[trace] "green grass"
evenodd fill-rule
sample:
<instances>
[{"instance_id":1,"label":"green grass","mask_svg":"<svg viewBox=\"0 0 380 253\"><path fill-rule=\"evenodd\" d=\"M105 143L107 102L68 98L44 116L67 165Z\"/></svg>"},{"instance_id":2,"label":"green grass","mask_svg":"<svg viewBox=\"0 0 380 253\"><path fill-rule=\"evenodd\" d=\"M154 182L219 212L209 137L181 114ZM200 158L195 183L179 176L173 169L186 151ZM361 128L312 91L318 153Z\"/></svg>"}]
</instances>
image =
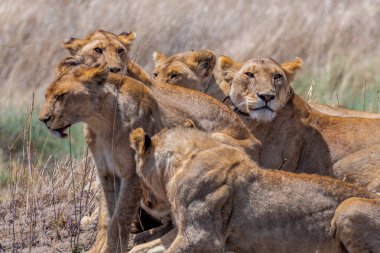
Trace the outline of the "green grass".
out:
<instances>
[{"instance_id":1,"label":"green grass","mask_svg":"<svg viewBox=\"0 0 380 253\"><path fill-rule=\"evenodd\" d=\"M50 160L67 158L71 152L71 157L75 159L80 157L83 155L85 148L83 133L83 125L79 124L72 126L69 131L70 134L68 138L62 139L57 138L51 135L46 127L38 120L38 116L36 111L33 112L31 118L29 113L16 110L10 110L6 111L0 111L0 134L1 138L0 147L2 151L2 158L3 162L0 166L4 166L10 159L15 160L19 160L26 159L28 147L30 147L31 158L34 164L45 164L49 157Z\"/></svg>"},{"instance_id":2,"label":"green grass","mask_svg":"<svg viewBox=\"0 0 380 253\"><path fill-rule=\"evenodd\" d=\"M0 170L0 190L3 186L4 188L11 179L11 175L8 170Z\"/></svg>"},{"instance_id":3,"label":"green grass","mask_svg":"<svg viewBox=\"0 0 380 253\"><path fill-rule=\"evenodd\" d=\"M380 75L376 69L376 65L371 62L369 62L357 69L348 71L347 59L343 58L335 61L323 67L308 71L304 69L297 74L296 79L293 85L297 93L306 98L311 84L314 82L312 98L316 98L319 103L339 105L349 109L371 112L379 112L380 88Z\"/></svg>"}]
</instances>

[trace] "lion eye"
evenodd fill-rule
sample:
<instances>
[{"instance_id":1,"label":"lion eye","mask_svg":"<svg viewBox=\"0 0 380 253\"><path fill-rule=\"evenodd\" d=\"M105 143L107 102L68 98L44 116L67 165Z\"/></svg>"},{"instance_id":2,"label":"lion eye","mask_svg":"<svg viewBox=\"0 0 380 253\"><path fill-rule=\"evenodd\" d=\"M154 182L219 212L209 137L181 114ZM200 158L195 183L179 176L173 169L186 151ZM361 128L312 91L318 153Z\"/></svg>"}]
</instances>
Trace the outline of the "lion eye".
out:
<instances>
[{"instance_id":1,"label":"lion eye","mask_svg":"<svg viewBox=\"0 0 380 253\"><path fill-rule=\"evenodd\" d=\"M94 51L100 54L103 52L103 49L97 47L93 49L95 50Z\"/></svg>"},{"instance_id":2,"label":"lion eye","mask_svg":"<svg viewBox=\"0 0 380 253\"><path fill-rule=\"evenodd\" d=\"M179 75L178 73L171 73L170 76L171 79L174 79L180 76Z\"/></svg>"},{"instance_id":3,"label":"lion eye","mask_svg":"<svg viewBox=\"0 0 380 253\"><path fill-rule=\"evenodd\" d=\"M273 77L275 81L276 79L276 81L281 79L284 77L282 75L277 73L277 75L276 73Z\"/></svg>"},{"instance_id":4,"label":"lion eye","mask_svg":"<svg viewBox=\"0 0 380 253\"><path fill-rule=\"evenodd\" d=\"M119 48L117 51L118 54L122 54L126 51L122 48Z\"/></svg>"},{"instance_id":5,"label":"lion eye","mask_svg":"<svg viewBox=\"0 0 380 253\"><path fill-rule=\"evenodd\" d=\"M250 78L254 78L256 76L251 72L246 72L245 74Z\"/></svg>"},{"instance_id":6,"label":"lion eye","mask_svg":"<svg viewBox=\"0 0 380 253\"><path fill-rule=\"evenodd\" d=\"M153 73L153 77L156 78L158 74L157 73Z\"/></svg>"}]
</instances>

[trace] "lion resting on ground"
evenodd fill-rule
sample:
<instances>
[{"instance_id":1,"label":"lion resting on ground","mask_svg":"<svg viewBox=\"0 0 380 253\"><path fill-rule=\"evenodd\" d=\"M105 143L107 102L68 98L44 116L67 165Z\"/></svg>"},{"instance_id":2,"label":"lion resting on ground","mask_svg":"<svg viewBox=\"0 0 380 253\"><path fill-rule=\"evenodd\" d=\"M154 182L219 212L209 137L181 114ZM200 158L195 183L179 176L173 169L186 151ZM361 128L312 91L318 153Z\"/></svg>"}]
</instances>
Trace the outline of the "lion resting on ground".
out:
<instances>
[{"instance_id":1,"label":"lion resting on ground","mask_svg":"<svg viewBox=\"0 0 380 253\"><path fill-rule=\"evenodd\" d=\"M159 52L156 52L152 55L155 62L155 68L153 72L153 76L157 81L165 82L200 91L212 96L229 105L229 101L224 101L226 97L229 96L230 88L230 83L234 74L221 68L219 62L223 57L219 58L217 63L215 54L208 50L200 50L198 51L194 51L175 54L169 57ZM352 117L375 118L380 118L380 114L363 112L351 110L313 103L309 105L316 110L331 116ZM197 56L202 55L208 55L208 60L199 65L195 64L194 60ZM237 66L241 66L245 63L236 62L232 63Z\"/></svg>"},{"instance_id":2,"label":"lion resting on ground","mask_svg":"<svg viewBox=\"0 0 380 253\"><path fill-rule=\"evenodd\" d=\"M57 69L63 71L47 88L45 101L40 112L39 119L46 124L47 128L59 137L67 136L66 130L73 124L80 122L86 123L85 134L86 141L94 158L98 174L106 200L100 212L100 220L106 221L109 213L110 219L108 230L105 231L107 222L100 222L103 227L98 232L97 245L94 252L122 252L127 251L130 225L135 215L141 195L140 184L135 171L135 164L134 153L129 144L129 135L132 130L138 127L144 127L149 134L153 135L164 127L172 127L189 118L202 130L229 135L245 145L251 152L252 157L256 157L259 143L252 135L249 130L237 115L224 106L213 99L201 93L170 85L160 84L149 87L134 79L113 73L109 74L109 70L104 65L96 67L72 66L72 58L63 61Z\"/></svg>"},{"instance_id":3,"label":"lion resting on ground","mask_svg":"<svg viewBox=\"0 0 380 253\"><path fill-rule=\"evenodd\" d=\"M193 129L177 127L172 129L165 129L151 138L140 128L133 131L130 138L131 147L136 151L136 167L143 184L153 193L158 200L171 205L173 217L178 229L178 234L165 252L223 252L227 251L272 253L279 252L344 252L346 239L330 237L330 226L336 208L343 201L352 197L375 198L376 195L356 186L328 177L304 174L297 174L281 171L260 169L246 154L242 149L218 142L209 134ZM144 252L133 249L132 252ZM339 223L335 223L340 231Z\"/></svg>"},{"instance_id":4,"label":"lion resting on ground","mask_svg":"<svg viewBox=\"0 0 380 253\"><path fill-rule=\"evenodd\" d=\"M233 77L231 84L230 98L235 107L235 111L242 116L253 134L261 141L259 165L268 168L280 168L286 171L312 173L330 175L346 180L375 191L380 191L379 179L380 175L380 125L380 119L354 118L337 117L326 115L314 110L301 98L295 94L290 84L302 63L300 59L280 64L269 58L260 58L249 60L242 66L235 64L231 59L224 57L219 60L222 68Z\"/></svg>"}]
</instances>

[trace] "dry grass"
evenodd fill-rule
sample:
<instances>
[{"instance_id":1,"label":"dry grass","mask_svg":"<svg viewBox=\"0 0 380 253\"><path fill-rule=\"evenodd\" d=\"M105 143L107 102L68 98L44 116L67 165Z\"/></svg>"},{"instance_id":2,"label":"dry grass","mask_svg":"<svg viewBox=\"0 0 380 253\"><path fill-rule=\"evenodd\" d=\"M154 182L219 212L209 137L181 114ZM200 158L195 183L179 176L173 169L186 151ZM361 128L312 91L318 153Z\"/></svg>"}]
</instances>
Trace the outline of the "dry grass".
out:
<instances>
[{"instance_id":1,"label":"dry grass","mask_svg":"<svg viewBox=\"0 0 380 253\"><path fill-rule=\"evenodd\" d=\"M83 216L91 214L95 209L94 205L100 185L95 182L96 175L93 162L87 151L82 159L74 160L72 150L72 137L68 137L69 155L64 159L54 159L52 155L42 162L41 149L45 149L45 145L35 144L36 123L33 119L35 109L32 101L27 111L21 127L13 143L7 150L7 161L0 164L1 175L5 176L0 183L6 185L6 189L1 189L0 204L0 252L39 252L53 249L59 252L80 252L91 244L94 238L95 226L88 227L81 230L80 223ZM14 149L15 145L19 146L19 153Z\"/></svg>"},{"instance_id":2,"label":"dry grass","mask_svg":"<svg viewBox=\"0 0 380 253\"><path fill-rule=\"evenodd\" d=\"M81 218L92 213L95 209L94 203L99 190L95 181L96 174L92 163L88 157L74 163L69 160L55 163L53 171L43 168L33 168L32 172L14 163L10 168L12 175L8 189L8 199L0 201L0 252L41 252L54 250L54 252L81 252L80 249L88 248L94 240L95 234L95 225L81 228L80 224Z\"/></svg>"},{"instance_id":3,"label":"dry grass","mask_svg":"<svg viewBox=\"0 0 380 253\"><path fill-rule=\"evenodd\" d=\"M137 31L138 37L132 52L138 55L138 62L150 71L152 67L151 52L158 50L170 54L192 49L207 48L214 50L218 54L226 54L239 60L243 60L257 56L270 56L280 61L298 56L305 59L304 72L298 77L296 85L299 91L306 93L312 79L316 83L314 91L321 101L333 103L337 92L341 104L362 109L363 101L364 83L367 82L367 110L372 110L376 92L380 85L380 75L376 69L380 62L380 31L377 24L380 20L380 0L317 1L307 0L303 1L281 0L258 1L240 0L216 1L156 1L152 0L132 1L117 0L104 2L100 0L88 1L51 1L47 0L31 1L19 1L3 0L0 5L0 31L2 35L0 41L1 50L0 54L2 95L0 105L5 106L22 105L30 99L30 94L35 90L37 102L41 102L44 88L54 75L53 67L65 54L61 46L63 40L68 37L82 37L88 33L100 28L117 33L128 30Z\"/></svg>"}]
</instances>

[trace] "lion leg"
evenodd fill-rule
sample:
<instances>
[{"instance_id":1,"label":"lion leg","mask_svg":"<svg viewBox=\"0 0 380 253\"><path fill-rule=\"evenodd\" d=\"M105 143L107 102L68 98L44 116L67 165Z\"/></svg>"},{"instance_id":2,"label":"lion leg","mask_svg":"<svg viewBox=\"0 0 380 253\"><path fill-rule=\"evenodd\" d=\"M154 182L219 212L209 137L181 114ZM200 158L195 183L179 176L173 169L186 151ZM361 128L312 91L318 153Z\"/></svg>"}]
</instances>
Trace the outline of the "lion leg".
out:
<instances>
[{"instance_id":1,"label":"lion leg","mask_svg":"<svg viewBox=\"0 0 380 253\"><path fill-rule=\"evenodd\" d=\"M190 206L178 206L174 209L178 212L174 213L176 222L179 231L176 238L169 248L165 253L194 252L223 253L225 246L223 232L223 214L228 208L222 211L220 203L226 203L227 194L221 197L221 192L226 193L225 189L222 187L207 196L215 205L210 208L211 201L205 201L201 204ZM176 206L176 199L173 205Z\"/></svg>"},{"instance_id":2,"label":"lion leg","mask_svg":"<svg viewBox=\"0 0 380 253\"><path fill-rule=\"evenodd\" d=\"M121 182L121 186L118 200L116 206L115 211L110 221L107 233L107 252L123 252L127 251L129 242L129 234L132 222L137 212L139 202L141 198L141 192L139 179L137 175L133 173L127 180L123 179Z\"/></svg>"},{"instance_id":3,"label":"lion leg","mask_svg":"<svg viewBox=\"0 0 380 253\"><path fill-rule=\"evenodd\" d=\"M380 253L380 199L349 198L341 203L336 210L332 223L332 227L335 237L339 239L349 253Z\"/></svg>"},{"instance_id":4,"label":"lion leg","mask_svg":"<svg viewBox=\"0 0 380 253\"><path fill-rule=\"evenodd\" d=\"M171 222L167 222L162 225L158 227L145 231L141 233L136 234L135 238L134 239L134 244L136 245L144 243L160 238L166 234L173 229L173 226Z\"/></svg>"},{"instance_id":5,"label":"lion leg","mask_svg":"<svg viewBox=\"0 0 380 253\"><path fill-rule=\"evenodd\" d=\"M175 239L177 235L177 229L175 228L169 232L162 237L160 238L147 243L141 244L134 247L128 252L131 253L164 253L170 246Z\"/></svg>"},{"instance_id":6,"label":"lion leg","mask_svg":"<svg viewBox=\"0 0 380 253\"><path fill-rule=\"evenodd\" d=\"M102 193L100 198L99 205L98 218L97 227L97 232L95 242L93 246L90 250L85 252L86 253L96 253L105 252L105 250L107 239L107 230L109 219L109 217L107 209L107 203L105 198L103 194Z\"/></svg>"},{"instance_id":7,"label":"lion leg","mask_svg":"<svg viewBox=\"0 0 380 253\"><path fill-rule=\"evenodd\" d=\"M213 252L218 253L224 253L224 244L221 239L221 237L217 231L213 231L212 227L208 228L206 227L204 228L196 226L196 227L191 226L191 228L186 228L186 230L178 233L175 239L166 252L167 253L178 253L182 252L185 253L190 252L205 253L209 253Z\"/></svg>"},{"instance_id":8,"label":"lion leg","mask_svg":"<svg viewBox=\"0 0 380 253\"><path fill-rule=\"evenodd\" d=\"M110 214L114 213L116 202L118 198L120 186L120 180L112 175L104 173L100 173L98 169L98 173L102 188L102 191L99 204L99 214L97 226L97 232L96 239L92 248L88 253L96 253L94 252L100 253L105 252L106 243L107 239L107 231Z\"/></svg>"},{"instance_id":9,"label":"lion leg","mask_svg":"<svg viewBox=\"0 0 380 253\"><path fill-rule=\"evenodd\" d=\"M355 184L366 188L371 191L380 192L380 144L379 144L356 152L340 160L333 165L332 172L334 176L338 178Z\"/></svg>"}]
</instances>

